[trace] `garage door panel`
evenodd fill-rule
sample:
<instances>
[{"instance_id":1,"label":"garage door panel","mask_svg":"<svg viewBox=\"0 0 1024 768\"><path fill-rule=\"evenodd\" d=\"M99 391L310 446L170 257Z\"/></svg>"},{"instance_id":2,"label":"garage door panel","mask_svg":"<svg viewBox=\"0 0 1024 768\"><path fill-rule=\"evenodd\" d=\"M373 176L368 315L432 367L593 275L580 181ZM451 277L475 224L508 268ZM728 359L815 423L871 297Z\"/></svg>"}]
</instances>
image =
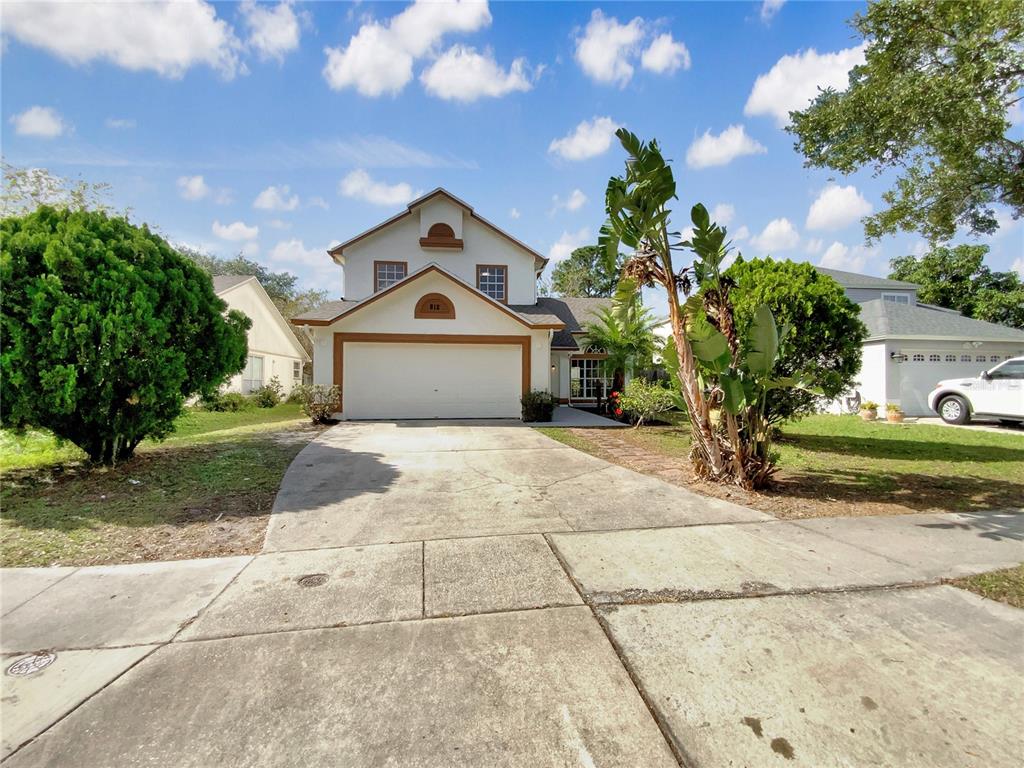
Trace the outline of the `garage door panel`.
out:
<instances>
[{"instance_id":1,"label":"garage door panel","mask_svg":"<svg viewBox=\"0 0 1024 768\"><path fill-rule=\"evenodd\" d=\"M351 419L454 418L515 418L520 416L520 395L522 376L521 346L515 345L345 342L344 347L343 401L345 417Z\"/></svg>"}]
</instances>

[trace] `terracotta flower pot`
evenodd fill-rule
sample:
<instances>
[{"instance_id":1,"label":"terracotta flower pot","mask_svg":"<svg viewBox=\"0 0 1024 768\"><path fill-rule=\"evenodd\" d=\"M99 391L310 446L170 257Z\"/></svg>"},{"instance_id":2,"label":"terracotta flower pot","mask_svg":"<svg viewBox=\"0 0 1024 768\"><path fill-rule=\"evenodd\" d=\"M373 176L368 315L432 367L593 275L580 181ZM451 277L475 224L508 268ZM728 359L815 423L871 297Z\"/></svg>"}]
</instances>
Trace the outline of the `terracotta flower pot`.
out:
<instances>
[{"instance_id":1,"label":"terracotta flower pot","mask_svg":"<svg viewBox=\"0 0 1024 768\"><path fill-rule=\"evenodd\" d=\"M877 410L872 409L870 410L862 410L858 413L862 419L866 421L873 421L877 419Z\"/></svg>"},{"instance_id":2,"label":"terracotta flower pot","mask_svg":"<svg viewBox=\"0 0 1024 768\"><path fill-rule=\"evenodd\" d=\"M898 411L894 412L891 411L887 413L887 421L893 423L902 423L904 420L904 414Z\"/></svg>"}]
</instances>

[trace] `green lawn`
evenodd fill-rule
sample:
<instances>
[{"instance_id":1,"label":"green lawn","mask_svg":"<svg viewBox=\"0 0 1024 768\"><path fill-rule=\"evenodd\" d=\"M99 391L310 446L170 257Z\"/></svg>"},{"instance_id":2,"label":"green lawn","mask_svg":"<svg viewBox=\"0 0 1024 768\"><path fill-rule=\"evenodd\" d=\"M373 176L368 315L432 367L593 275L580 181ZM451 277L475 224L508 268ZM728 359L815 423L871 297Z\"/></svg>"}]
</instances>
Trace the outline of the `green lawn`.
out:
<instances>
[{"instance_id":1,"label":"green lawn","mask_svg":"<svg viewBox=\"0 0 1024 768\"><path fill-rule=\"evenodd\" d=\"M143 442L133 459L112 468L88 467L74 446L59 446L51 436L41 432L19 437L3 433L4 469L0 523L0 564L7 566L107 563L233 554L258 551L272 502L285 469L298 451L316 433L295 405L284 404L274 408L228 413L189 410L179 419L176 432L166 442Z\"/></svg>"},{"instance_id":2,"label":"green lawn","mask_svg":"<svg viewBox=\"0 0 1024 768\"><path fill-rule=\"evenodd\" d=\"M913 424L868 423L855 416L818 415L785 425L777 444L780 469L775 487L767 493L746 495L729 488L730 497L784 517L849 514L888 514L911 511L972 510L1022 506L1024 495L1024 434L1017 432L998 433ZM673 425L614 431L615 438L641 447L685 468L690 443L688 426L678 417ZM615 460L607 444L608 437L581 430L545 429L546 434L578 448ZM721 495L714 487L694 482L698 490Z\"/></svg>"},{"instance_id":3,"label":"green lawn","mask_svg":"<svg viewBox=\"0 0 1024 768\"><path fill-rule=\"evenodd\" d=\"M261 428L266 425L303 418L298 404L282 404L273 408L255 408L249 411L227 412L210 412L190 408L177 420L175 432L164 442L146 441L138 449L144 452L155 447L189 443L195 438L217 431L250 428ZM0 430L0 471L36 468L85 461L85 454L76 446L68 442L60 443L50 432L43 430L28 430L24 435L18 435L9 430Z\"/></svg>"}]
</instances>

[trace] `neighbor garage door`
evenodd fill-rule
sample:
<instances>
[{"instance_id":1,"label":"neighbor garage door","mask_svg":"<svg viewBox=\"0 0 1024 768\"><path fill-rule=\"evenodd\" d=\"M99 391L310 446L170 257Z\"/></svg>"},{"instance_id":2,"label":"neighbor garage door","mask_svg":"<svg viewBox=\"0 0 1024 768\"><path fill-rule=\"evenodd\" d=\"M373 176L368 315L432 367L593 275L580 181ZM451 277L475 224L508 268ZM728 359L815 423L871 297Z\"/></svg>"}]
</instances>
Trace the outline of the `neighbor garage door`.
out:
<instances>
[{"instance_id":1,"label":"neighbor garage door","mask_svg":"<svg viewBox=\"0 0 1024 768\"><path fill-rule=\"evenodd\" d=\"M519 418L522 381L522 347L517 344L470 344L345 342L343 350L343 410L347 419L482 418Z\"/></svg>"},{"instance_id":2,"label":"neighbor garage door","mask_svg":"<svg viewBox=\"0 0 1024 768\"><path fill-rule=\"evenodd\" d=\"M900 404L906 415L917 416L935 415L928 409L927 398L939 380L954 378L978 376L981 371L989 369L1008 356L1001 353L970 351L954 348L941 350L931 349L922 350L908 349L902 350L909 358L896 366L900 379Z\"/></svg>"}]
</instances>

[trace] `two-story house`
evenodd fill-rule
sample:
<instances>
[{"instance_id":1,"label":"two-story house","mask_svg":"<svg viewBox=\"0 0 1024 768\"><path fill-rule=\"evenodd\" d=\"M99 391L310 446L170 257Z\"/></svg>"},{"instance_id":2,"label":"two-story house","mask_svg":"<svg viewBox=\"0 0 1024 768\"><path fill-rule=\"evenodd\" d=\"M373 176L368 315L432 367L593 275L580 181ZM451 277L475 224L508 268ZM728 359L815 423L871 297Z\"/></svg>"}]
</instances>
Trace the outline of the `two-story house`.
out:
<instances>
[{"instance_id":1,"label":"two-story house","mask_svg":"<svg viewBox=\"0 0 1024 768\"><path fill-rule=\"evenodd\" d=\"M581 332L590 314L609 300L537 298L537 278L547 263L546 257L477 214L470 205L440 188L411 202L403 212L329 250L329 255L343 270L345 297L291 320L311 336L313 344L313 383L341 387L340 418L369 419L519 417L521 395L530 389L554 392L563 402L592 403L608 386L601 351L580 349Z\"/></svg>"},{"instance_id":2,"label":"two-story house","mask_svg":"<svg viewBox=\"0 0 1024 768\"><path fill-rule=\"evenodd\" d=\"M918 302L917 284L818 267L819 272L835 279L844 289L847 296L861 305L861 318L868 329L868 337L862 348L862 368L858 378L861 398L881 404L897 403L908 416L934 415L928 408L927 397L938 381L951 378L974 376L1006 359L1024 354L1024 331L966 317L956 311Z\"/></svg>"}]
</instances>

